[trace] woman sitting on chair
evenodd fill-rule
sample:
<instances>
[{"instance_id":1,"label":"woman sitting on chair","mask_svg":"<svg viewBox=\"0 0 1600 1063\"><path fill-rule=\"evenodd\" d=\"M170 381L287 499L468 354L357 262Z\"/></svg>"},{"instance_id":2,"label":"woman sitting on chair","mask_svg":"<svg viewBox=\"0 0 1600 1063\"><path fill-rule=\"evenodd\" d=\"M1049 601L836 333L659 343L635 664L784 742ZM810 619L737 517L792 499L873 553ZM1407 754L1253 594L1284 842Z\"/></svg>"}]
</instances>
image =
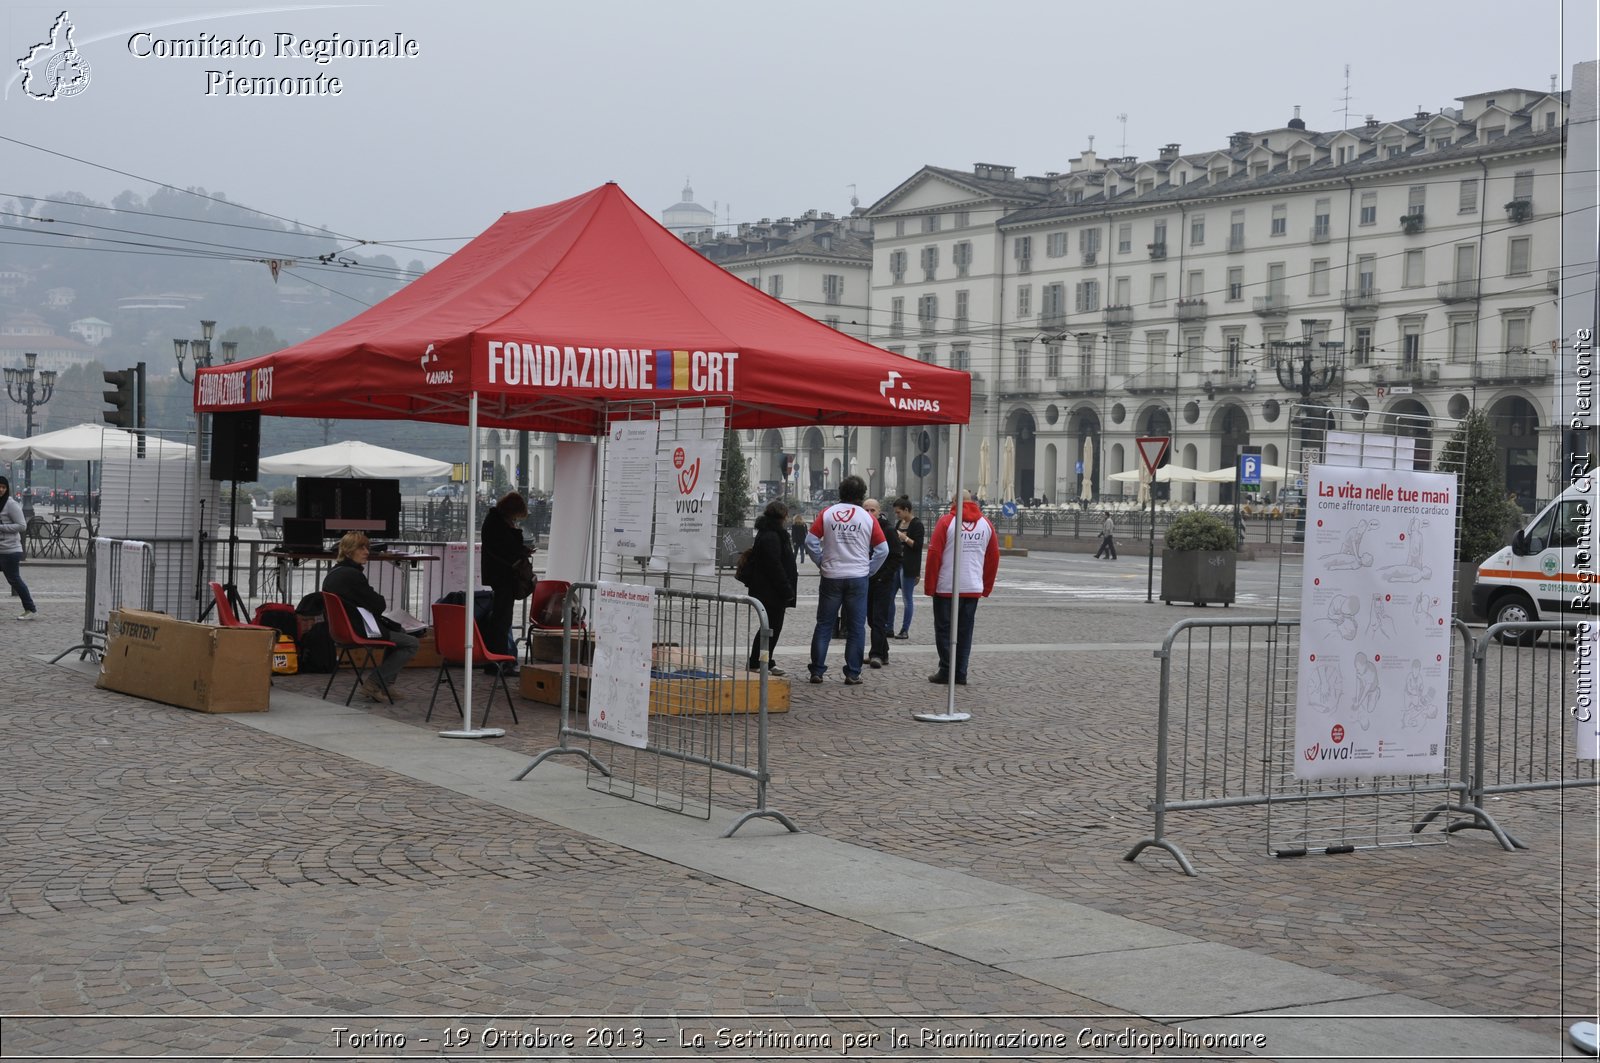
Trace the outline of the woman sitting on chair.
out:
<instances>
[{"instance_id":1,"label":"woman sitting on chair","mask_svg":"<svg viewBox=\"0 0 1600 1063\"><path fill-rule=\"evenodd\" d=\"M386 652L377 669L393 700L398 701L402 695L396 691L395 684L400 671L419 650L419 641L382 615L387 609L386 599L373 588L366 576L363 567L369 558L370 542L364 532L352 531L345 534L337 544L335 564L323 581L322 592L336 594L345 605L352 625L358 633L362 632L361 618L356 612L357 607L364 608L372 614L380 628L379 637L393 642L395 648ZM362 682L362 692L373 701L385 701L383 688L375 678L369 677Z\"/></svg>"}]
</instances>

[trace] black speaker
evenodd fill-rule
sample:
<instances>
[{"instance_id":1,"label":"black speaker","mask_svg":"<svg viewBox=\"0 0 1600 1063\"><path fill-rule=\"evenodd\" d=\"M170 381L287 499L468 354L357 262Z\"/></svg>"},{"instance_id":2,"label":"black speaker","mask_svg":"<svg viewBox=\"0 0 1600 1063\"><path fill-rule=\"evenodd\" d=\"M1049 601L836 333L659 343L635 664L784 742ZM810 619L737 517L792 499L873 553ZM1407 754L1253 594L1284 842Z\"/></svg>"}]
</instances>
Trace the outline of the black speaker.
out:
<instances>
[{"instance_id":1,"label":"black speaker","mask_svg":"<svg viewBox=\"0 0 1600 1063\"><path fill-rule=\"evenodd\" d=\"M257 480L260 444L260 411L243 411L239 412L214 414L212 420L212 446L209 477L215 481L227 481L252 482Z\"/></svg>"}]
</instances>

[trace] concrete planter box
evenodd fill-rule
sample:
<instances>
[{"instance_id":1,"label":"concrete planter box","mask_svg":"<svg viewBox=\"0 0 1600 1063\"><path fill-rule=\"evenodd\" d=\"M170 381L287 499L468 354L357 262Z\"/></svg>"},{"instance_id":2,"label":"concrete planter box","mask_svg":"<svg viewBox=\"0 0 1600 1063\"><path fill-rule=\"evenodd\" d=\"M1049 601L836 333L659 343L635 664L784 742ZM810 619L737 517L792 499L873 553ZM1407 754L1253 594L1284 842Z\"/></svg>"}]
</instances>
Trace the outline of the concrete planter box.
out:
<instances>
[{"instance_id":1,"label":"concrete planter box","mask_svg":"<svg viewBox=\"0 0 1600 1063\"><path fill-rule=\"evenodd\" d=\"M1175 601L1190 602L1198 606L1213 604L1231 605L1235 599L1237 554L1233 551L1174 551L1163 549L1160 597L1168 606Z\"/></svg>"}]
</instances>

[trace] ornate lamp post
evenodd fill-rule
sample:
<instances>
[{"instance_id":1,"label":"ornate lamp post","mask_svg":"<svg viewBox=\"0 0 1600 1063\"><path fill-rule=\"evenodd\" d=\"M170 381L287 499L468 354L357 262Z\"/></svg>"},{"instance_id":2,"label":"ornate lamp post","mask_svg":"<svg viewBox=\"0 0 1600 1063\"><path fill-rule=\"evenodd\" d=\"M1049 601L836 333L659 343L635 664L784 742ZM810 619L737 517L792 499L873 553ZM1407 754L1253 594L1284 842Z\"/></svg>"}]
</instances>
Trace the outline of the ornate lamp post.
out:
<instances>
[{"instance_id":1,"label":"ornate lamp post","mask_svg":"<svg viewBox=\"0 0 1600 1063\"><path fill-rule=\"evenodd\" d=\"M25 364L23 368L8 367L3 370L7 395L11 401L23 405L25 410L26 437L31 438L34 428L34 410L50 401L58 374L53 370L37 370L38 354L30 352L25 355ZM24 477L28 488L32 488L32 476L33 460L31 456L26 459Z\"/></svg>"},{"instance_id":2,"label":"ornate lamp post","mask_svg":"<svg viewBox=\"0 0 1600 1063\"><path fill-rule=\"evenodd\" d=\"M204 541L211 536L206 524L202 487L206 476L205 465L209 452L207 441L208 416L196 412L194 496L198 507L193 526L193 544L196 559L202 557ZM213 365L212 345L216 322L212 320L201 320L202 338L197 340L173 339L174 351L180 377L188 384L194 383L195 373L185 366L186 354L195 370ZM208 615L213 605L208 604L201 610L200 603L206 600L201 592L204 579L198 576L204 569L198 568L194 595L199 620ZM237 343L225 341L220 344L224 364L230 364L236 359ZM232 554L234 535L230 535L228 586L232 592L233 559ZM230 499L230 509L236 504ZM236 608L243 609L241 602Z\"/></svg>"},{"instance_id":3,"label":"ornate lamp post","mask_svg":"<svg viewBox=\"0 0 1600 1063\"><path fill-rule=\"evenodd\" d=\"M1281 388L1299 395L1298 411L1300 440L1300 457L1303 464L1321 456L1320 434L1327 429L1329 413L1326 408L1311 403L1313 396L1326 393L1339 383L1342 375L1342 342L1321 342L1321 365L1313 351L1314 319L1303 319L1303 338L1297 341L1279 340L1272 342L1274 369ZM1304 508L1303 499L1293 540L1304 542Z\"/></svg>"},{"instance_id":4,"label":"ornate lamp post","mask_svg":"<svg viewBox=\"0 0 1600 1063\"><path fill-rule=\"evenodd\" d=\"M196 368L209 368L213 363L212 345L216 322L212 320L201 320L202 338L198 340L186 340L177 338L173 340L176 360L181 378L187 383L193 383L194 375L185 365L186 354ZM223 364L230 364L236 359L237 342L223 341L220 345Z\"/></svg>"}]
</instances>

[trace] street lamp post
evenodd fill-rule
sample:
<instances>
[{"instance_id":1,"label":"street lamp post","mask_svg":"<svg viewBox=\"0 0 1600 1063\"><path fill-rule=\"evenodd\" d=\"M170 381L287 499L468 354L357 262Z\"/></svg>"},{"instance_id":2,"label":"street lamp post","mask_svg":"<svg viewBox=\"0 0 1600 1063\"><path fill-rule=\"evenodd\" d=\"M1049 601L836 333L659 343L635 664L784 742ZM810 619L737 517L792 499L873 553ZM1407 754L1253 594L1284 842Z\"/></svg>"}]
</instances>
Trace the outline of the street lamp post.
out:
<instances>
[{"instance_id":1,"label":"street lamp post","mask_svg":"<svg viewBox=\"0 0 1600 1063\"><path fill-rule=\"evenodd\" d=\"M205 597L201 592L205 577L203 544L210 536L205 527L205 511L203 488L207 453L209 449L206 445L209 417L196 411L194 495L196 510L193 536L196 570L196 583L194 594L198 620L209 614L212 605L200 606ZM197 340L173 339L174 351L180 376L186 383L193 384L196 373L185 366L186 355L196 371L213 365L212 343L216 324L215 320L201 320L202 338ZM224 365L235 361L237 343L224 340L220 345ZM233 589L233 562L232 551L236 535L230 535L228 588L236 599L238 594ZM230 501L230 510L236 509L236 501ZM242 609L242 603L235 607Z\"/></svg>"},{"instance_id":2,"label":"street lamp post","mask_svg":"<svg viewBox=\"0 0 1600 1063\"><path fill-rule=\"evenodd\" d=\"M1318 432L1327 428L1328 411L1324 407L1311 404L1312 396L1324 394L1338 383L1342 374L1342 342L1330 341L1321 343L1322 363L1318 366L1312 349L1315 320L1303 320L1303 339L1295 341L1277 340L1272 342L1274 370L1281 388L1299 395L1300 459L1303 467L1317 449ZM1296 542L1304 542L1305 503L1302 498L1294 536Z\"/></svg>"},{"instance_id":3,"label":"street lamp post","mask_svg":"<svg viewBox=\"0 0 1600 1063\"><path fill-rule=\"evenodd\" d=\"M51 370L37 370L37 353L30 352L25 354L24 368L6 367L4 373L7 395L11 401L23 405L25 410L25 433L27 438L31 438L34 428L34 411L49 401L52 396L58 372ZM30 455L25 461L24 478L29 489L33 488L32 477L33 460Z\"/></svg>"}]
</instances>

